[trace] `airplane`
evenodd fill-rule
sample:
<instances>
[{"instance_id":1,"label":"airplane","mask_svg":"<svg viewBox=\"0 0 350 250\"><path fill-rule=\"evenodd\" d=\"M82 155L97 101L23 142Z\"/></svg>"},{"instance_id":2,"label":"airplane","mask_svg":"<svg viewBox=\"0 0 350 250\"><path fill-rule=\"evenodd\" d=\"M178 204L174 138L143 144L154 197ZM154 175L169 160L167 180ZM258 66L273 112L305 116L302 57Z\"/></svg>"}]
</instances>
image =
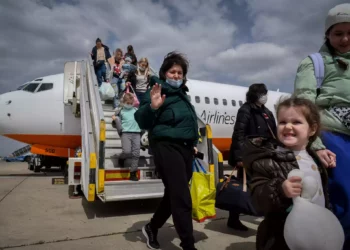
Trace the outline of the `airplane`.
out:
<instances>
[{"instance_id":1,"label":"airplane","mask_svg":"<svg viewBox=\"0 0 350 250\"><path fill-rule=\"evenodd\" d=\"M70 106L65 105L63 100L64 84L64 73L37 78L22 85L17 90L0 95L0 134L17 141L32 145L31 152L35 154L59 157L73 157L75 149L81 146L81 128L80 119L73 114ZM198 115L211 126L213 137L213 143L222 153L225 161L227 159L231 143L231 139L238 109L245 102L245 98L248 88L234 85L203 81L195 80L188 80L187 85L189 88L189 95ZM291 94L274 91L269 91L266 105L273 113L275 110L275 104L282 96Z\"/></svg>"}]
</instances>

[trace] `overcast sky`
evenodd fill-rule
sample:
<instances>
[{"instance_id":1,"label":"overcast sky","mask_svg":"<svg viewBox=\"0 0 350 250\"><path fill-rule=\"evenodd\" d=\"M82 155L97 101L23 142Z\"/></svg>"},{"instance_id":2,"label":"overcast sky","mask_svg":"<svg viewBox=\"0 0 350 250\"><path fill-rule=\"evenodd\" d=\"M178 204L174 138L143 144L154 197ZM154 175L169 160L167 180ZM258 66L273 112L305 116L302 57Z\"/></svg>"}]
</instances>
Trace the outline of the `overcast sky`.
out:
<instances>
[{"instance_id":1,"label":"overcast sky","mask_svg":"<svg viewBox=\"0 0 350 250\"><path fill-rule=\"evenodd\" d=\"M187 54L190 61L189 78L247 86L254 82L265 82L270 90L292 91L295 74L299 62L310 53L318 51L323 42L325 17L329 9L337 4L349 2L338 0L195 0L15 0L0 0L0 93L10 91L27 81L43 76L63 72L64 62L85 59L92 48L98 36L113 51L119 47L125 50L128 44L133 44L137 58L148 57L154 69L158 69L165 54L173 50L177 50ZM0 142L0 156L5 147L3 138Z\"/></svg>"}]
</instances>

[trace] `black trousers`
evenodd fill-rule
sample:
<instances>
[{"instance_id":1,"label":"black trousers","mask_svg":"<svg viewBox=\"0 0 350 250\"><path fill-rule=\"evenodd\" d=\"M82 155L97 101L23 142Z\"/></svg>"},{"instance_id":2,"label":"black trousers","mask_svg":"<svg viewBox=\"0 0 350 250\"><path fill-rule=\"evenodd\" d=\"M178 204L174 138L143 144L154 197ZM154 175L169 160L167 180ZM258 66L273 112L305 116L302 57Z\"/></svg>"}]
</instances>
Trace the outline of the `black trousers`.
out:
<instances>
[{"instance_id":1,"label":"black trousers","mask_svg":"<svg viewBox=\"0 0 350 250\"><path fill-rule=\"evenodd\" d=\"M189 186L189 182L192 177L193 147L180 143L161 141L153 144L152 149L154 156L154 161L158 172L165 186L164 192L164 196L151 221L151 228L158 229L162 227L170 216L172 215L175 228L181 241L181 247L184 249L194 249L194 243L192 217L192 203Z\"/></svg>"}]
</instances>

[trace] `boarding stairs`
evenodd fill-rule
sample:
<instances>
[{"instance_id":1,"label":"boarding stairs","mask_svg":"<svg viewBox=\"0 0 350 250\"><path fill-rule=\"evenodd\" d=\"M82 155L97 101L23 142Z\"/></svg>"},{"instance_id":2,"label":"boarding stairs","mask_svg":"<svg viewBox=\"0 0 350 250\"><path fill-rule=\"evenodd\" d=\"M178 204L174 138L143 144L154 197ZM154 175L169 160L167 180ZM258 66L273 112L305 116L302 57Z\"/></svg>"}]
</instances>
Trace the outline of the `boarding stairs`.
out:
<instances>
[{"instance_id":1,"label":"boarding stairs","mask_svg":"<svg viewBox=\"0 0 350 250\"><path fill-rule=\"evenodd\" d=\"M25 154L29 152L30 152L31 148L31 145L27 145L27 146L21 148L15 151L10 155L13 157L17 157Z\"/></svg>"},{"instance_id":2,"label":"boarding stairs","mask_svg":"<svg viewBox=\"0 0 350 250\"><path fill-rule=\"evenodd\" d=\"M164 188L162 181L156 177L155 168L152 155L148 154L148 149L140 151L139 168L138 173L139 181L129 181L129 169L118 166L118 155L122 152L121 141L116 129L112 127L112 115L115 113L111 104L101 101L97 80L95 74L92 60L89 56L87 60L78 62L66 62L64 72L64 105L72 107L72 113L81 119L81 134L82 138L81 151L81 157L77 157L69 158L68 178L68 182L70 186L76 187L80 186L83 193L87 200L92 202L97 197L104 202L139 199L158 198L163 196ZM217 155L213 156L213 146L211 143L211 130L209 125L205 124L201 118L198 118L198 123L202 137L202 143L198 145L199 151L204 153L205 156L206 168L215 174L217 173L217 165L213 162Z\"/></svg>"}]
</instances>

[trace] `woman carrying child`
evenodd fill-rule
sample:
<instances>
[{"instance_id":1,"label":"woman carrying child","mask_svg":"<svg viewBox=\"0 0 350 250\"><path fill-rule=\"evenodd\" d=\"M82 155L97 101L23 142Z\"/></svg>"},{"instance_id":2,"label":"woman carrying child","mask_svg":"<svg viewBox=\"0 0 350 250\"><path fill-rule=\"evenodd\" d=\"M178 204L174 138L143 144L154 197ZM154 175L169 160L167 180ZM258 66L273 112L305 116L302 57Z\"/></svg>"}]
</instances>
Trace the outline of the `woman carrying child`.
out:
<instances>
[{"instance_id":1,"label":"woman carrying child","mask_svg":"<svg viewBox=\"0 0 350 250\"><path fill-rule=\"evenodd\" d=\"M116 111L117 110L119 105L119 100L120 98L123 94L126 89L126 83L130 81L133 90L135 89L137 81L135 71L136 73L136 68L134 65L130 64L131 60L130 58L126 58L124 63L121 68L122 70L119 76L117 84L118 88L118 93L119 94L114 97L113 107Z\"/></svg>"},{"instance_id":2,"label":"woman carrying child","mask_svg":"<svg viewBox=\"0 0 350 250\"><path fill-rule=\"evenodd\" d=\"M288 214L288 210L292 204L292 198L301 195L301 177L293 177L287 178L289 172L295 169L299 169L304 172L304 176L312 176L318 181L318 193L313 197L312 202L323 207L329 208L329 203L327 183L328 178L326 170L320 161L316 153L310 149L312 142L316 139L319 134L320 128L320 116L317 107L309 100L295 97L291 97L279 103L277 110L277 134L279 142L260 137L248 138L244 146L245 157L243 157L244 166L251 177L250 185L253 204L264 213L265 218L258 228L256 243L256 249L260 250L289 250L283 235L285 221Z\"/></svg>"}]
</instances>

